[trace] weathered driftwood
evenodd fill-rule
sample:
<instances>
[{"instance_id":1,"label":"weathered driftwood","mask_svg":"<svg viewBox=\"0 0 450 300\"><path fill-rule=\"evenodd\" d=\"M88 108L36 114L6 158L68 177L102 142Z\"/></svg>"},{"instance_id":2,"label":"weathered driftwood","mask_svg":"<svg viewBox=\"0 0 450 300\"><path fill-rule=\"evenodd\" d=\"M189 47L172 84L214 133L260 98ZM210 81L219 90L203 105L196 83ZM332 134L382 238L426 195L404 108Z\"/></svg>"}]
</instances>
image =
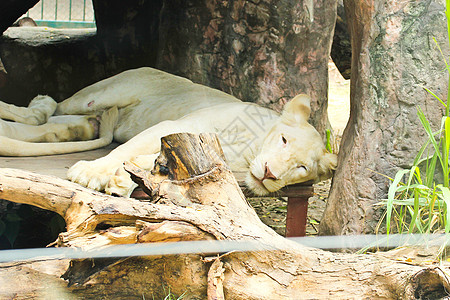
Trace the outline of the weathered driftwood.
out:
<instances>
[{"instance_id":1,"label":"weathered driftwood","mask_svg":"<svg viewBox=\"0 0 450 300\"><path fill-rule=\"evenodd\" d=\"M62 286L57 272L52 276L31 264L0 266L0 278L14 274L32 273L37 278L33 286L29 281L23 295L31 295L30 286L40 289L39 274L49 282L53 280L59 289L78 297L136 299L163 296L163 285L176 294L185 293L187 299L230 299L336 299L391 298L411 299L424 295L443 296L450 287L441 267L415 265L397 260L399 256L390 254L360 255L333 253L305 247L283 238L262 223L243 195L233 175L223 162L219 144L213 136L203 135L178 134L163 138L161 154L152 173L140 170L132 165L125 166L152 196L152 201L143 202L136 199L108 196L61 179L13 169L0 169L0 198L16 202L30 204L59 213L67 222L67 232L61 233L57 242L58 246L76 247L87 249L99 248L110 244L163 242L189 240L252 240L280 251L228 252L214 258L207 258L199 254L84 260L71 261L63 277L69 282L69 287ZM1 295L7 295L7 288L2 284ZM49 261L47 267L58 263Z\"/></svg>"}]
</instances>

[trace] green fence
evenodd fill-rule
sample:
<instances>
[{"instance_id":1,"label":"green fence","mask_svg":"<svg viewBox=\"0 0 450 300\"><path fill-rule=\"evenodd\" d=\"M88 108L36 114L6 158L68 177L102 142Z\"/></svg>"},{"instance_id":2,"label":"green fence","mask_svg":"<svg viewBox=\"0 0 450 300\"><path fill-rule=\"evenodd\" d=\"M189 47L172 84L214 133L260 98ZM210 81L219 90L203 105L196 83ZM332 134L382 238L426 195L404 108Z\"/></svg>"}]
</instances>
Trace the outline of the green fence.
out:
<instances>
[{"instance_id":1,"label":"green fence","mask_svg":"<svg viewBox=\"0 0 450 300\"><path fill-rule=\"evenodd\" d=\"M26 16L32 18L40 26L45 26L57 28L95 28L94 12L91 0L42 0L27 12Z\"/></svg>"}]
</instances>

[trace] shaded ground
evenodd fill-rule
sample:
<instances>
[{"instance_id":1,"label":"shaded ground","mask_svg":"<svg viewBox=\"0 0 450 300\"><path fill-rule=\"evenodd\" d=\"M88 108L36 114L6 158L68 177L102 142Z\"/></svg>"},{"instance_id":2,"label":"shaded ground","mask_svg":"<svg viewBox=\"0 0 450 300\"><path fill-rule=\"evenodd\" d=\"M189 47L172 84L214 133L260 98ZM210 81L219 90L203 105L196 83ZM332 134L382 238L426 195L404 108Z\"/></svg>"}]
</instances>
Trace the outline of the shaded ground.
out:
<instances>
[{"instance_id":1,"label":"shaded ground","mask_svg":"<svg viewBox=\"0 0 450 300\"><path fill-rule=\"evenodd\" d=\"M349 114L350 82L342 77L334 64L330 61L329 68L329 96L328 111L330 122L339 141L348 120ZM254 198L248 199L264 223L272 228L281 235L285 236L285 230L287 206L287 199L281 197L277 198ZM307 227L307 235L314 235L318 233L318 226L322 217L322 214L326 204L331 183L331 179L314 185L314 196L309 199ZM339 148L336 144L335 148Z\"/></svg>"},{"instance_id":2,"label":"shaded ground","mask_svg":"<svg viewBox=\"0 0 450 300\"><path fill-rule=\"evenodd\" d=\"M248 199L252 206L253 206L263 222L264 223L273 229L279 234L285 236L285 230L287 207L287 199L282 197L278 198L252 198ZM309 199L308 214L307 226L306 230L308 235L316 235L318 232L318 228L327 199L331 181L331 179L314 185L314 196Z\"/></svg>"}]
</instances>

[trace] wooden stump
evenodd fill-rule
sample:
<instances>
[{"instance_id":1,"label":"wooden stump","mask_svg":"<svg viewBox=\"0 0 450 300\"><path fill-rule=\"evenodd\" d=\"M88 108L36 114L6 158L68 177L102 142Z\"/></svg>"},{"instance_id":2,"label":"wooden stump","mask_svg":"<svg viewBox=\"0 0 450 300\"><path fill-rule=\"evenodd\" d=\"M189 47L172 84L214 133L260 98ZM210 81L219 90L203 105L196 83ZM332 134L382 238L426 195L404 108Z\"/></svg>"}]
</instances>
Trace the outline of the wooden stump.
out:
<instances>
[{"instance_id":1,"label":"wooden stump","mask_svg":"<svg viewBox=\"0 0 450 300\"><path fill-rule=\"evenodd\" d=\"M152 201L139 201L135 199L105 195L57 178L13 169L0 169L0 199L30 204L57 212L66 219L67 232L61 233L57 241L58 246L97 249L112 244L147 243L194 240L230 240L259 242L262 249L280 249L276 251L227 252L210 259L202 254L193 254L71 261L63 276L69 283L69 287L63 289L77 297L126 299L163 298L163 285L178 295L185 293L187 299L274 299L387 298L413 299L418 295L446 295L448 280L442 271L445 267L423 266L403 263L393 254L361 255L331 253L302 246L280 236L261 222L253 209L247 202L232 173L224 163L217 137L208 135L177 134L163 138L161 154L153 171L148 173L129 164L125 167L151 195ZM56 273L53 277L31 264L17 266L12 264L0 269L0 278L14 274L38 274L34 283L27 282L27 288L35 287L37 295L43 278L48 282L53 281L61 288L61 280ZM16 283L7 285L17 289ZM50 261L47 267L55 263Z\"/></svg>"}]
</instances>

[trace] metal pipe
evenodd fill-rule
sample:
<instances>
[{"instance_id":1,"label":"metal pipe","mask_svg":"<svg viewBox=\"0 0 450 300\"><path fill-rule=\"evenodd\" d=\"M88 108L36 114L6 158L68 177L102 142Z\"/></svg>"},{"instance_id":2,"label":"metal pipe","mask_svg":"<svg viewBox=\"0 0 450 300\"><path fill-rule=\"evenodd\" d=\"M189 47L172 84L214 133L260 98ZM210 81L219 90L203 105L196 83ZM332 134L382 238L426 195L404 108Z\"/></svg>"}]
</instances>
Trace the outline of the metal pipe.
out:
<instances>
[{"instance_id":1,"label":"metal pipe","mask_svg":"<svg viewBox=\"0 0 450 300\"><path fill-rule=\"evenodd\" d=\"M85 21L86 13L86 0L84 0L83 13L83 21Z\"/></svg>"},{"instance_id":2,"label":"metal pipe","mask_svg":"<svg viewBox=\"0 0 450 300\"><path fill-rule=\"evenodd\" d=\"M43 19L44 9L44 0L41 0L41 19Z\"/></svg>"},{"instance_id":3,"label":"metal pipe","mask_svg":"<svg viewBox=\"0 0 450 300\"><path fill-rule=\"evenodd\" d=\"M54 19L56 22L57 18L58 4L58 0L55 0L55 19Z\"/></svg>"},{"instance_id":4,"label":"metal pipe","mask_svg":"<svg viewBox=\"0 0 450 300\"><path fill-rule=\"evenodd\" d=\"M72 19L72 0L70 0L69 3L69 21L73 20Z\"/></svg>"}]
</instances>

